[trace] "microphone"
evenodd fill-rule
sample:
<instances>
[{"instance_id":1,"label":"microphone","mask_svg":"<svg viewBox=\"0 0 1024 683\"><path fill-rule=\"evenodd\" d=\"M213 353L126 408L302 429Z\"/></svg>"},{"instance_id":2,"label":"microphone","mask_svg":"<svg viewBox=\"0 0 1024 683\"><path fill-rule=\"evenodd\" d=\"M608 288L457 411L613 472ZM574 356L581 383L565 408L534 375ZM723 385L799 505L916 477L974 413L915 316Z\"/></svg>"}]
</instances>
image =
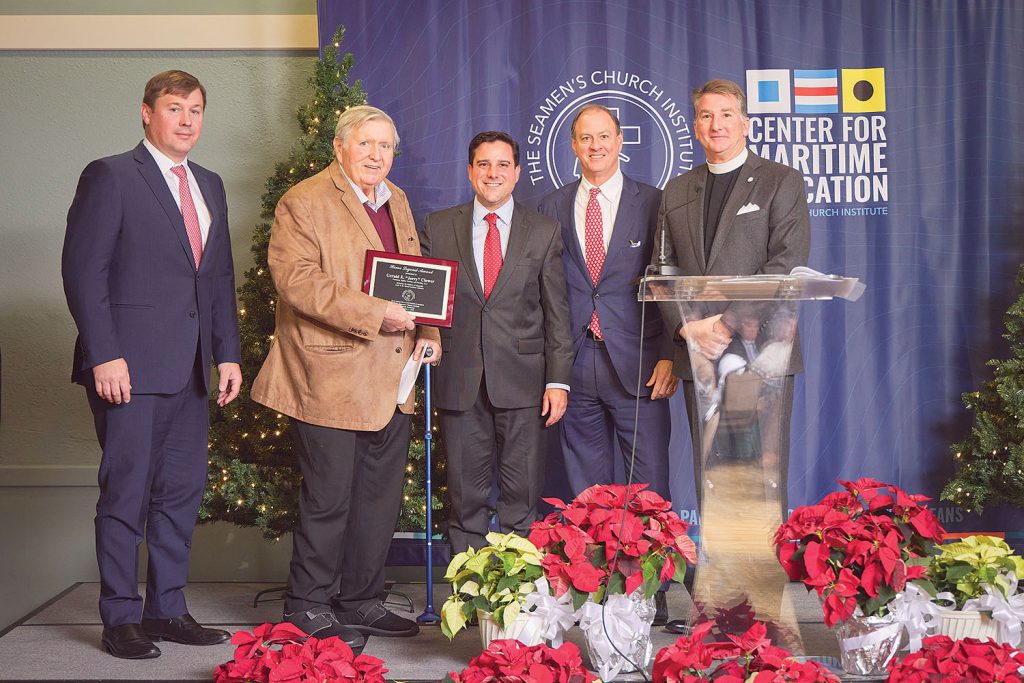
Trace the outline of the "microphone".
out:
<instances>
[{"instance_id":1,"label":"microphone","mask_svg":"<svg viewBox=\"0 0 1024 683\"><path fill-rule=\"evenodd\" d=\"M658 263L648 265L646 269L645 275L650 276L682 276L684 272L677 266L668 264L665 249L666 230L662 227L658 259Z\"/></svg>"}]
</instances>

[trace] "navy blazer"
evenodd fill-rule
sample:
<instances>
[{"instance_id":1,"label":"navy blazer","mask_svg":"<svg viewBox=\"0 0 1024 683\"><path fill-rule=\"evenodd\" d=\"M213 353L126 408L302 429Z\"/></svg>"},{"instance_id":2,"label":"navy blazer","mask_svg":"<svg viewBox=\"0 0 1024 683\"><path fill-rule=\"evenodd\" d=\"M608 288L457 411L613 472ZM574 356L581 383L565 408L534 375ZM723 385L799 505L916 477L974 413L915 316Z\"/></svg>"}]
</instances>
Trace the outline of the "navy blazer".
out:
<instances>
[{"instance_id":1,"label":"navy blazer","mask_svg":"<svg viewBox=\"0 0 1024 683\"><path fill-rule=\"evenodd\" d=\"M645 386L659 360L673 358L673 344L665 332L660 311L656 305L647 305L642 327L643 306L637 300L639 281L651 260L661 192L655 187L635 181L624 175L622 192L604 264L596 286L592 283L575 227L574 204L580 181L568 184L546 196L539 205L539 211L560 221L563 246L563 260L566 276L574 350L578 354L594 310L598 312L601 329L612 364L623 386L633 395L650 396L650 388Z\"/></svg>"},{"instance_id":2,"label":"navy blazer","mask_svg":"<svg viewBox=\"0 0 1024 683\"><path fill-rule=\"evenodd\" d=\"M176 393L184 388L195 364L198 347L205 383L209 389L210 362L240 362L239 334L236 311L234 277L224 186L219 176L190 161L190 166L213 220L197 272L180 210L151 153L141 143L129 152L93 161L83 170L69 214L62 258L62 273L67 301L79 332L74 351L72 381L87 385L92 383L92 367L123 356L127 363L133 393Z\"/></svg>"}]
</instances>

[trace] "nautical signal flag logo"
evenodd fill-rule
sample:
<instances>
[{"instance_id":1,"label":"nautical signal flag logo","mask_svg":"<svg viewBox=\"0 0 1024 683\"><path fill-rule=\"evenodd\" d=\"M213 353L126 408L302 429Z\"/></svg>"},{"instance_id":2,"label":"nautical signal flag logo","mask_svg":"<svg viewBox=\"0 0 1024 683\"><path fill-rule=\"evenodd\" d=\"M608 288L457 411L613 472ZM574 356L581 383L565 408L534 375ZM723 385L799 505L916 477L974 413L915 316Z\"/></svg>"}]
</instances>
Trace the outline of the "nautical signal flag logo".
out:
<instances>
[{"instance_id":1,"label":"nautical signal flag logo","mask_svg":"<svg viewBox=\"0 0 1024 683\"><path fill-rule=\"evenodd\" d=\"M766 70L746 70L746 77L747 109L749 113L791 113L791 85L789 69L768 69Z\"/></svg>"},{"instance_id":2,"label":"nautical signal flag logo","mask_svg":"<svg viewBox=\"0 0 1024 683\"><path fill-rule=\"evenodd\" d=\"M863 113L886 111L885 84L884 68L871 68L869 69L842 69L843 97L843 112Z\"/></svg>"},{"instance_id":3,"label":"nautical signal flag logo","mask_svg":"<svg viewBox=\"0 0 1024 683\"><path fill-rule=\"evenodd\" d=\"M828 70L793 70L793 91L796 113L838 113L838 74L836 69Z\"/></svg>"}]
</instances>

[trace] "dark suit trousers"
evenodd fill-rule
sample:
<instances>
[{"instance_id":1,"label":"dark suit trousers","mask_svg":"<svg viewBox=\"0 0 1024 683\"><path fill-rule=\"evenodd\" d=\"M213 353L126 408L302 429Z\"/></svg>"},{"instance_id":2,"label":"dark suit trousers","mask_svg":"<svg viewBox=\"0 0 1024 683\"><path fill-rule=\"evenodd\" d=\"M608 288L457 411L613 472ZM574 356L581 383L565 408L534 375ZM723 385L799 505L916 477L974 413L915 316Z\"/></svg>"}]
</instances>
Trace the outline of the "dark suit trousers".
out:
<instances>
[{"instance_id":1,"label":"dark suit trousers","mask_svg":"<svg viewBox=\"0 0 1024 683\"><path fill-rule=\"evenodd\" d=\"M356 431L319 426L293 419L303 480L300 493L298 527L294 533L288 592L284 607L285 614L331 604L342 610L350 610L377 599L385 586L385 561L400 510L411 431L411 416L396 411L389 424L378 432Z\"/></svg>"},{"instance_id":2,"label":"dark suit trousers","mask_svg":"<svg viewBox=\"0 0 1024 683\"><path fill-rule=\"evenodd\" d=\"M440 410L439 415L446 450L448 488L451 502L449 535L453 553L463 552L469 547L480 548L487 544L485 538L489 528L492 484L495 468L498 482L497 515L501 531L527 535L529 527L536 518L536 506L540 494L543 475L543 422L539 406L514 409L495 408L489 401L483 379L479 394L473 407L466 411Z\"/></svg>"},{"instance_id":3,"label":"dark suit trousers","mask_svg":"<svg viewBox=\"0 0 1024 683\"><path fill-rule=\"evenodd\" d=\"M604 344L585 337L573 367L568 407L560 426L560 442L569 482L574 496L592 485L613 483L615 479L615 459L616 441L623 458L627 479L632 465L632 481L650 483L650 489L668 500L672 499L669 487L669 444L671 424L668 400L651 401L649 397L640 397L638 406L636 397L625 389L614 369Z\"/></svg>"},{"instance_id":4,"label":"dark suit trousers","mask_svg":"<svg viewBox=\"0 0 1024 683\"><path fill-rule=\"evenodd\" d=\"M774 443L778 443L779 451L779 495L783 520L788 519L788 469L790 442L790 427L794 394L795 379L793 375L784 376L781 389L782 394L778 401L780 410L774 415L762 418L759 431L760 441L757 445L758 451ZM693 450L693 464L695 489L699 508L703 489L703 469L699 420L695 392L695 386L693 380L682 380L682 385L688 414Z\"/></svg>"},{"instance_id":5,"label":"dark suit trousers","mask_svg":"<svg viewBox=\"0 0 1024 683\"><path fill-rule=\"evenodd\" d=\"M103 455L99 470L99 496L95 521L96 549L101 583L99 607L103 624L107 627L140 622L141 618L173 618L187 613L183 590L187 580L191 538L207 476L209 407L198 361L184 390L173 395L133 394L129 403L114 405L100 398L91 384L86 389ZM148 564L145 604L138 593L139 546L145 536L149 560Z\"/></svg>"}]
</instances>

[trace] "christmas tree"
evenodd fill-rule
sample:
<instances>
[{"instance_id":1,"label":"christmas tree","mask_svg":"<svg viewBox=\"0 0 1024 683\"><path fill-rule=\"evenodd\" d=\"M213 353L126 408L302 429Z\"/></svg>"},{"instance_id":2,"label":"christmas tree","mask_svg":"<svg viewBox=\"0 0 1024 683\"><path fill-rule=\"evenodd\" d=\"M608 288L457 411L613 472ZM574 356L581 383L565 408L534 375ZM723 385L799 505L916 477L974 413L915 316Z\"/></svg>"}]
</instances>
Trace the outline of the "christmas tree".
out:
<instances>
[{"instance_id":1,"label":"christmas tree","mask_svg":"<svg viewBox=\"0 0 1024 683\"><path fill-rule=\"evenodd\" d=\"M309 81L313 94L312 102L298 108L297 117L301 133L287 160L276 164L273 174L267 179L261 205L262 222L255 227L251 249L255 265L245 272L245 281L238 290L243 377L247 379L238 398L222 410L215 404L216 389L211 398L208 480L200 513L200 521L225 520L241 526L257 526L267 538L276 539L295 528L301 477L288 417L251 401L248 389L266 357L274 333L276 293L266 261L275 207L283 194L295 184L317 173L336 160L332 140L339 115L349 107L368 103L360 81L350 85L347 78L355 60L350 53L339 58L344 29L339 26L330 45L325 47ZM425 435L422 388L417 388L417 404L403 503L398 530L419 532L425 528ZM440 501L444 492L442 449L434 437L434 529L442 528L443 518Z\"/></svg>"},{"instance_id":2,"label":"christmas tree","mask_svg":"<svg viewBox=\"0 0 1024 683\"><path fill-rule=\"evenodd\" d=\"M980 514L986 504L1006 503L1024 507L1024 294L1008 310L1004 320L1007 331L1003 336L1011 343L1011 356L1006 359L994 359L987 362L994 368L994 378L983 384L980 390L963 394L964 405L975 413L974 423L968 438L951 446L957 468L956 474L944 487L941 497ZM1017 287L1024 287L1024 266L1017 274Z\"/></svg>"}]
</instances>

